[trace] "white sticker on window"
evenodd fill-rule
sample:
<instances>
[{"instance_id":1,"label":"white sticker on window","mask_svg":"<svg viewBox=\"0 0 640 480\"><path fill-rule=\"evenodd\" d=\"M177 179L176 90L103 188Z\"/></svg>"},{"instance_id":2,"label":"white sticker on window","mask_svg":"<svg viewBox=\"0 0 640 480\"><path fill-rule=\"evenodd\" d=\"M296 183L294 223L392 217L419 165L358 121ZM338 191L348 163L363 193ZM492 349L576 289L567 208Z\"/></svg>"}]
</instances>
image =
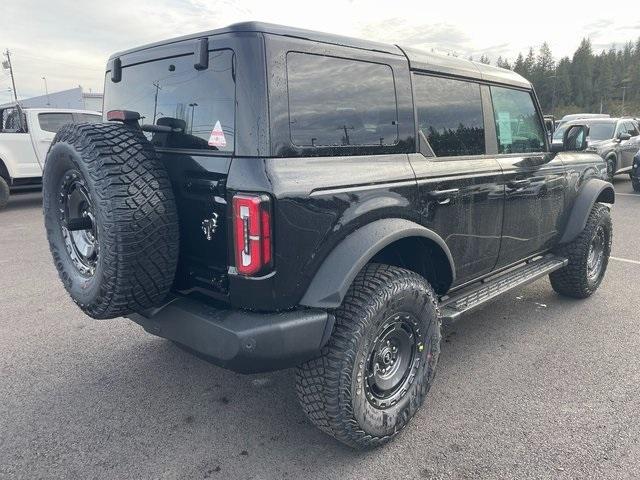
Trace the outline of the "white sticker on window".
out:
<instances>
[{"instance_id":1,"label":"white sticker on window","mask_svg":"<svg viewBox=\"0 0 640 480\"><path fill-rule=\"evenodd\" d=\"M499 141L503 145L510 145L513 143L512 136L511 125L510 112L498 112Z\"/></svg>"},{"instance_id":2,"label":"white sticker on window","mask_svg":"<svg viewBox=\"0 0 640 480\"><path fill-rule=\"evenodd\" d=\"M219 147L223 148L226 147L226 140L220 121L217 121L211 133L208 143L209 146Z\"/></svg>"}]
</instances>

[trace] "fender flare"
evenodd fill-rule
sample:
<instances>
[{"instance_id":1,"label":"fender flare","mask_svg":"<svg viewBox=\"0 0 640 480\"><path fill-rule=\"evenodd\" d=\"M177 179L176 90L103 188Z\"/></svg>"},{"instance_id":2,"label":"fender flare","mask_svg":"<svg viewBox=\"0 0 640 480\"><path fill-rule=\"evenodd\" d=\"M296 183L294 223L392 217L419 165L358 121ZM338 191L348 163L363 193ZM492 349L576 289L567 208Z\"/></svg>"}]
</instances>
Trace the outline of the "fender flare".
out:
<instances>
[{"instance_id":1,"label":"fender flare","mask_svg":"<svg viewBox=\"0 0 640 480\"><path fill-rule=\"evenodd\" d=\"M597 201L601 201L612 204L615 202L615 192L611 183L600 179L592 178L583 186L574 202L572 210L559 243L564 244L572 241L583 231L586 225L589 214Z\"/></svg>"},{"instance_id":2,"label":"fender flare","mask_svg":"<svg viewBox=\"0 0 640 480\"><path fill-rule=\"evenodd\" d=\"M348 289L359 272L380 250L398 240L409 237L420 237L428 239L436 243L444 252L448 258L452 276L455 281L455 266L451 252L444 241L439 235L423 226L409 220L397 218L375 220L350 234L329 253L309 285L300 303L304 306L318 308L337 308L341 303Z\"/></svg>"}]
</instances>

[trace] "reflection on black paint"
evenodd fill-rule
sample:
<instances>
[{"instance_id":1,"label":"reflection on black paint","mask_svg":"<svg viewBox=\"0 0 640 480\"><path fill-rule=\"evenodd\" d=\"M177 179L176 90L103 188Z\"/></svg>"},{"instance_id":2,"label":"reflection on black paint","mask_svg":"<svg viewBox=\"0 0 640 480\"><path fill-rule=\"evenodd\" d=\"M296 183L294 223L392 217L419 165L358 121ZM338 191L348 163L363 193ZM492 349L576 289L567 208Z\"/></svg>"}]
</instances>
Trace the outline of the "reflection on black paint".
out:
<instances>
[{"instance_id":1,"label":"reflection on black paint","mask_svg":"<svg viewBox=\"0 0 640 480\"><path fill-rule=\"evenodd\" d=\"M415 99L417 106L419 126L437 157L450 156L477 155L485 153L484 123L479 85L476 83L422 75L416 75L414 79Z\"/></svg>"},{"instance_id":2,"label":"reflection on black paint","mask_svg":"<svg viewBox=\"0 0 640 480\"><path fill-rule=\"evenodd\" d=\"M235 82L233 76L234 55L230 49L210 52L208 69L199 71L194 68L194 56L190 55L153 61L123 68L122 81L114 84L107 73L105 85L105 112L122 109L137 111L142 117L141 124L160 124L184 127L182 133L148 135L151 141L158 147L217 150L224 152L234 152ZM218 120L224 133L226 145L209 145L208 141Z\"/></svg>"},{"instance_id":3,"label":"reflection on black paint","mask_svg":"<svg viewBox=\"0 0 640 480\"><path fill-rule=\"evenodd\" d=\"M372 145L392 145L398 142L397 109L393 74L390 66L366 62L292 52L287 55L287 72L290 118L290 127L292 143L299 146Z\"/></svg>"}]
</instances>

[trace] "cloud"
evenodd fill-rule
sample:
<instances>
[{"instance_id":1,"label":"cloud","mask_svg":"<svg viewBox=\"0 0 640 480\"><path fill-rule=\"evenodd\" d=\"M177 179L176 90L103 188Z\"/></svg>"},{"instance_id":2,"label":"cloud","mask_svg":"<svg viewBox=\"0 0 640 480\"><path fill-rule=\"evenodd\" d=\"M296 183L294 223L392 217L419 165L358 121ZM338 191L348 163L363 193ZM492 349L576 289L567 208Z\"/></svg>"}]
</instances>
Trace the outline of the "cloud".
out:
<instances>
[{"instance_id":1,"label":"cloud","mask_svg":"<svg viewBox=\"0 0 640 480\"><path fill-rule=\"evenodd\" d=\"M380 0L314 0L310 1L260 0L233 1L229 0L87 0L80 2L69 0L22 0L3 2L0 18L0 49L12 49L18 92L22 96L44 94L42 75L47 77L50 91L72 88L80 84L87 89L101 92L105 62L111 53L146 43L220 27L240 21L258 20L318 30L465 56L486 54L494 61L500 55L513 60L521 50L525 54L529 46L539 47L546 40L557 57L572 54L583 36L589 36L595 45L621 45L640 36L640 10L630 8L623 14L598 14L597 21L591 8L576 9L574 4L562 2L540 2L524 14L521 9L505 9L503 3L496 0L426 3L422 0L397 0L392 3ZM11 84L5 72L0 72L0 103L9 100L6 89Z\"/></svg>"}]
</instances>

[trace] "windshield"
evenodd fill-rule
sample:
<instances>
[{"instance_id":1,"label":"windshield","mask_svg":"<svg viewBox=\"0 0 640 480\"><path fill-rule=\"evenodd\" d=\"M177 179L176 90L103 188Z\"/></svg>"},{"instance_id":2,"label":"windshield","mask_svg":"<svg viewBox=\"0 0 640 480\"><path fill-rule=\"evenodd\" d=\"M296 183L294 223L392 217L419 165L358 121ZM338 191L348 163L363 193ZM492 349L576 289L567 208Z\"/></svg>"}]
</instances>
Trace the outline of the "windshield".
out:
<instances>
[{"instance_id":1,"label":"windshield","mask_svg":"<svg viewBox=\"0 0 640 480\"><path fill-rule=\"evenodd\" d=\"M615 127L615 123L588 123L589 129L589 141L600 141L609 139L613 138L614 134Z\"/></svg>"},{"instance_id":2,"label":"windshield","mask_svg":"<svg viewBox=\"0 0 640 480\"><path fill-rule=\"evenodd\" d=\"M131 110L141 114L140 125L151 124L173 127L176 131L172 133L157 132L145 134L156 147L205 150L232 153L234 149L235 97L235 82L233 68L233 52L227 48L210 52L208 69L195 70L193 55L169 58L123 67L121 82L114 83L107 72L105 86L104 115L113 110Z\"/></svg>"},{"instance_id":3,"label":"windshield","mask_svg":"<svg viewBox=\"0 0 640 480\"><path fill-rule=\"evenodd\" d=\"M600 123L584 122L589 128L589 141L601 141L613 138L615 126L615 123L608 122L606 123ZM569 126L565 124L556 129L553 135L553 140L562 141L564 133Z\"/></svg>"}]
</instances>

